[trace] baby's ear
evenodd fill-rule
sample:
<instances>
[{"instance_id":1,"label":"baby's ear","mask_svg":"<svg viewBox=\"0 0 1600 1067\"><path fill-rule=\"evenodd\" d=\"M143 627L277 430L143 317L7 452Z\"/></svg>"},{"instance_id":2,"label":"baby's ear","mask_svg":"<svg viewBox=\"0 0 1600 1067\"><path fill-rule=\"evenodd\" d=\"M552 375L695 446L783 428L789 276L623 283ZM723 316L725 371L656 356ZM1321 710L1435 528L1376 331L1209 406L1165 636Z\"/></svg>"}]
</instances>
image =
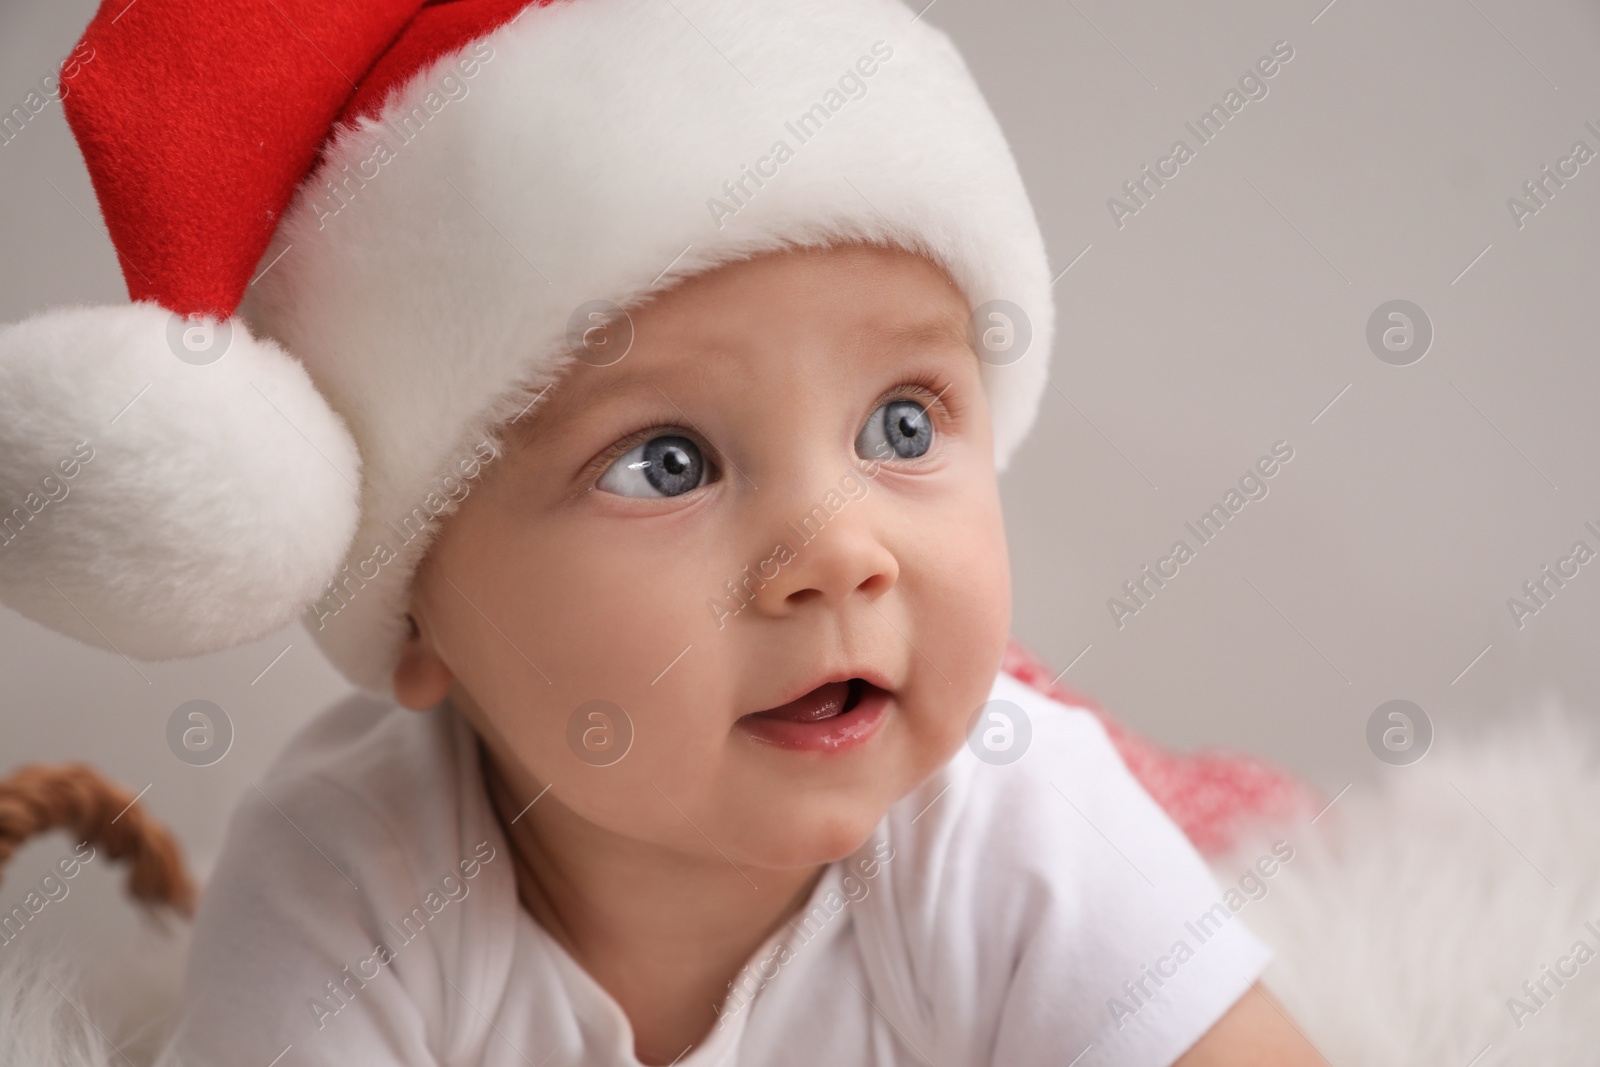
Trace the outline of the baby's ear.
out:
<instances>
[{"instance_id":1,"label":"baby's ear","mask_svg":"<svg viewBox=\"0 0 1600 1067\"><path fill-rule=\"evenodd\" d=\"M408 613L406 618L411 630L402 645L393 680L394 696L401 705L413 710L426 710L435 706L445 697L453 680L453 674L429 641L424 638L414 617Z\"/></svg>"}]
</instances>

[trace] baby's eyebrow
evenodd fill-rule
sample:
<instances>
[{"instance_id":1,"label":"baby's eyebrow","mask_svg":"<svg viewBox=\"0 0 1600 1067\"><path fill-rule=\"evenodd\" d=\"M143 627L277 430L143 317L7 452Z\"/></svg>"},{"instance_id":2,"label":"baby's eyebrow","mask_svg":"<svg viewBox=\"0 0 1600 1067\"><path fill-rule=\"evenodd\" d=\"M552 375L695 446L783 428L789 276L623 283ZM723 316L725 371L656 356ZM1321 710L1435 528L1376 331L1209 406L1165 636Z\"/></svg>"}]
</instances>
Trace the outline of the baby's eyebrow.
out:
<instances>
[{"instance_id":1,"label":"baby's eyebrow","mask_svg":"<svg viewBox=\"0 0 1600 1067\"><path fill-rule=\"evenodd\" d=\"M945 344L958 346L971 351L971 343L964 323L943 314L936 318L918 320L879 331L881 337L896 347L908 347Z\"/></svg>"},{"instance_id":2,"label":"baby's eyebrow","mask_svg":"<svg viewBox=\"0 0 1600 1067\"><path fill-rule=\"evenodd\" d=\"M646 389L662 380L681 381L686 373L693 374L697 368L695 361L685 361L666 367L637 372L627 370L610 377L589 377L583 384L568 384L566 393L561 397L570 405L577 405L582 408L591 408L616 395ZM554 389L561 388L559 383Z\"/></svg>"},{"instance_id":3,"label":"baby's eyebrow","mask_svg":"<svg viewBox=\"0 0 1600 1067\"><path fill-rule=\"evenodd\" d=\"M626 374L607 378L592 378L575 384L570 376L582 369L576 366L568 370L568 375L548 385L540 396L542 400L515 421L514 439L529 442L576 417L592 411L598 403L615 394L631 391L654 376Z\"/></svg>"},{"instance_id":4,"label":"baby's eyebrow","mask_svg":"<svg viewBox=\"0 0 1600 1067\"><path fill-rule=\"evenodd\" d=\"M604 372L605 368L587 368L576 364L562 377L548 387L549 396L516 421L515 439L532 441L542 434L575 418L593 414L602 403L616 396L640 391L653 392L652 387L666 382L668 400L682 389L685 378L706 375L715 370L707 360L687 360L640 371L619 368L616 374L596 376L595 371ZM581 380L574 380L573 375L581 375Z\"/></svg>"}]
</instances>

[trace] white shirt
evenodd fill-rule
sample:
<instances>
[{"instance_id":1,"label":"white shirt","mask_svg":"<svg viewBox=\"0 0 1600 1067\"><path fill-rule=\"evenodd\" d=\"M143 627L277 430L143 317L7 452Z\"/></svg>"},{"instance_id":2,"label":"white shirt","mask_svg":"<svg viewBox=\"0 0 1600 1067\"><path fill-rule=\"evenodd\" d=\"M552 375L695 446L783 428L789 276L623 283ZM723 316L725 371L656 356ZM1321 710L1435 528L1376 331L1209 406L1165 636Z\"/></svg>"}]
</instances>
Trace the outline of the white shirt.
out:
<instances>
[{"instance_id":1,"label":"white shirt","mask_svg":"<svg viewBox=\"0 0 1600 1067\"><path fill-rule=\"evenodd\" d=\"M1002 672L990 696L1022 708L1009 739L1021 758L996 765L966 746L928 781L893 806L858 853L826 868L803 913L754 952L710 1035L676 1067L866 1066L1155 1067L1175 1061L1247 990L1271 954L1221 902L1221 889L1194 848L1127 771L1097 720L1087 710L1065 707ZM184 1018L165 1064L398 1065L405 1067L637 1067L630 1026L619 1006L519 904L510 854L485 792L474 733L446 704L422 714L359 695L327 710L299 734L237 810L195 926ZM996 719L989 737L1004 752L1005 724Z\"/></svg>"}]
</instances>

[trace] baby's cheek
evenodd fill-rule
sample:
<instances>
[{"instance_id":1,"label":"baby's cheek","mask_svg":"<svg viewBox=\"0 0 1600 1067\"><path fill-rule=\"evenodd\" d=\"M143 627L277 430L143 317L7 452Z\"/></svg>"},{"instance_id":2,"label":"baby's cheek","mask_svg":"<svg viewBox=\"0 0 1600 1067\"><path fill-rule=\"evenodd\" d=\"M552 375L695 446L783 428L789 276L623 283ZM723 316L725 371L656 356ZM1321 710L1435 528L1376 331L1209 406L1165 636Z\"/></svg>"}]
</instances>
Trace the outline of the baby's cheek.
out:
<instances>
[{"instance_id":1,"label":"baby's cheek","mask_svg":"<svg viewBox=\"0 0 1600 1067\"><path fill-rule=\"evenodd\" d=\"M918 607L917 645L927 653L917 668L926 682L922 689L934 706L940 744L948 753L964 741L967 723L987 699L1003 656L1010 629L1011 601L1009 565L997 501L988 512L979 499L926 563L929 603Z\"/></svg>"},{"instance_id":2,"label":"baby's cheek","mask_svg":"<svg viewBox=\"0 0 1600 1067\"><path fill-rule=\"evenodd\" d=\"M978 642L980 649L992 643L996 634L1008 631L1011 602L1010 573L1003 523L998 510L998 502L979 494L956 514L948 516L930 551L919 564L927 569L928 587L939 600L944 630L952 635L959 634L962 643Z\"/></svg>"}]
</instances>

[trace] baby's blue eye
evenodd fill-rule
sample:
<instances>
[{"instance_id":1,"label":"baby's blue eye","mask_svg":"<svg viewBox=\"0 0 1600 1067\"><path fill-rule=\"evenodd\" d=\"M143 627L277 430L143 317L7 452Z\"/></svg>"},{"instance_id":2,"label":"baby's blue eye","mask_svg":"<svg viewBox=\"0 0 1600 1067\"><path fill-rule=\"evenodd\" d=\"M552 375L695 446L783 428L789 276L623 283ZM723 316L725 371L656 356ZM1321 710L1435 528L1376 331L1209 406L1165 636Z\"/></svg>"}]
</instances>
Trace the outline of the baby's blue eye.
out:
<instances>
[{"instance_id":1,"label":"baby's blue eye","mask_svg":"<svg viewBox=\"0 0 1600 1067\"><path fill-rule=\"evenodd\" d=\"M656 498L677 496L699 487L704 481L708 468L698 446L687 438L675 435L663 435L651 439L637 446L613 462L596 483L596 487L625 497Z\"/></svg>"},{"instance_id":2,"label":"baby's blue eye","mask_svg":"<svg viewBox=\"0 0 1600 1067\"><path fill-rule=\"evenodd\" d=\"M857 454L866 459L912 459L924 455L932 445L934 429L927 410L916 401L900 398L880 406L867 421L856 441Z\"/></svg>"}]
</instances>

